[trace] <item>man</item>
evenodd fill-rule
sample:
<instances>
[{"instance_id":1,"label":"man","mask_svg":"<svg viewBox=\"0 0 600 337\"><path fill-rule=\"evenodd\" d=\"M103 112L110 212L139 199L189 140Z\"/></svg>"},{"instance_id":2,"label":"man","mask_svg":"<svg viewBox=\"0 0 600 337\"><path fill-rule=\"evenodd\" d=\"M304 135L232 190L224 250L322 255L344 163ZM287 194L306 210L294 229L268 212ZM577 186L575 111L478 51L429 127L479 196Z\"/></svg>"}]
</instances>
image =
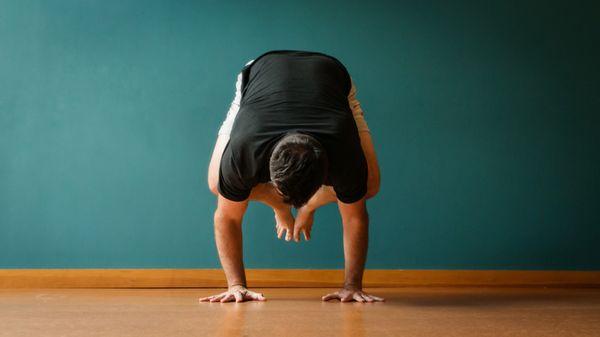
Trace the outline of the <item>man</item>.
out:
<instances>
[{"instance_id":1,"label":"man","mask_svg":"<svg viewBox=\"0 0 600 337\"><path fill-rule=\"evenodd\" d=\"M266 300L263 295L247 289L242 254L242 219L250 200L262 202L274 209L277 237L298 242L301 234L309 241L315 210L329 202L337 202L343 224L345 267L345 281L342 290L323 296L323 300L338 299L342 301L374 302L384 300L362 292L362 280L368 245L368 217L365 200L374 196L379 190L379 169L370 134L359 103L356 99L354 85L345 67L336 58L320 53L296 51L270 51L248 63L239 75L236 86L236 94L226 118L220 129L209 167L208 181L211 191L217 195L218 205L214 215L215 237L221 263L228 281L228 291L200 299L201 301L222 302L253 300ZM292 206L298 210L295 220L291 211Z\"/></svg>"}]
</instances>

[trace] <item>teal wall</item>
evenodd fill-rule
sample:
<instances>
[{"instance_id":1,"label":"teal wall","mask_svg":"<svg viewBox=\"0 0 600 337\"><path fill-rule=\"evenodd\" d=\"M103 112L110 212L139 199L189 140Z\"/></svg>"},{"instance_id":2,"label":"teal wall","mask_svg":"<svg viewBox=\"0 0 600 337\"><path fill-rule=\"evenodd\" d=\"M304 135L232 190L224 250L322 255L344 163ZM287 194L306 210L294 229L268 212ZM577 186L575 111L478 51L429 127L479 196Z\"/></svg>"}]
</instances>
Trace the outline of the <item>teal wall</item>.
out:
<instances>
[{"instance_id":1,"label":"teal wall","mask_svg":"<svg viewBox=\"0 0 600 337\"><path fill-rule=\"evenodd\" d=\"M368 268L395 268L600 269L600 50L600 8L592 2L472 1L200 1L0 0L0 268L148 268L218 268L211 221L216 199L207 190L205 175L216 132L233 96L235 75L246 61L269 49L298 49L328 52L344 62L354 77L378 150L383 178L381 193L369 203L371 230ZM256 268L342 268L341 226L334 204L318 212L312 242L297 244L275 240L271 210L261 205L251 205L244 224L246 266Z\"/></svg>"}]
</instances>

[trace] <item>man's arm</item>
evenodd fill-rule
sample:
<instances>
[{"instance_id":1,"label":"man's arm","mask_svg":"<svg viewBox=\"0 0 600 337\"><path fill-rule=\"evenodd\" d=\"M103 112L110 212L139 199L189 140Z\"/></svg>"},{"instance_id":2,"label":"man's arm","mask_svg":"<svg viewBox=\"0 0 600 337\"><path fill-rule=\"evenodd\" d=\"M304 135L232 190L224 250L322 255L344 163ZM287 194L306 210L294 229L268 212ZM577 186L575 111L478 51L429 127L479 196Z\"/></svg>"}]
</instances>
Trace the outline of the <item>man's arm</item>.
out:
<instances>
[{"instance_id":1,"label":"man's arm","mask_svg":"<svg viewBox=\"0 0 600 337\"><path fill-rule=\"evenodd\" d=\"M339 291L326 295L322 299L325 301L332 299L338 299L344 302L352 301L363 302L371 302L384 301L379 297L367 294L362 289L362 281L368 246L368 225L369 221L366 206L365 198L356 202L347 204L338 200L338 207L342 218L343 226L343 235L345 266L345 276L343 288Z\"/></svg>"},{"instance_id":2,"label":"man's arm","mask_svg":"<svg viewBox=\"0 0 600 337\"><path fill-rule=\"evenodd\" d=\"M354 203L348 205L338 200L338 206L342 220L343 226L343 238L345 265L345 274L344 287L349 287L357 289L362 289L362 279L368 248L368 229L369 219L364 198Z\"/></svg>"},{"instance_id":3,"label":"man's arm","mask_svg":"<svg viewBox=\"0 0 600 337\"><path fill-rule=\"evenodd\" d=\"M218 206L214 216L214 230L216 243L220 260L226 276L229 287L237 285L246 286L246 281L243 262L242 225L243 216L247 208L248 201L237 202L231 201L220 195L218 197Z\"/></svg>"},{"instance_id":4,"label":"man's arm","mask_svg":"<svg viewBox=\"0 0 600 337\"><path fill-rule=\"evenodd\" d=\"M228 287L228 291L212 296L201 298L200 301L221 302L229 302L233 301L240 302L248 300L256 300L261 301L265 300L264 295L250 291L246 287L246 280L243 259L242 228L242 220L248 204L248 201L237 202L231 201L220 195L218 197L218 206L214 216L214 225L215 239L221 264L226 276Z\"/></svg>"}]
</instances>

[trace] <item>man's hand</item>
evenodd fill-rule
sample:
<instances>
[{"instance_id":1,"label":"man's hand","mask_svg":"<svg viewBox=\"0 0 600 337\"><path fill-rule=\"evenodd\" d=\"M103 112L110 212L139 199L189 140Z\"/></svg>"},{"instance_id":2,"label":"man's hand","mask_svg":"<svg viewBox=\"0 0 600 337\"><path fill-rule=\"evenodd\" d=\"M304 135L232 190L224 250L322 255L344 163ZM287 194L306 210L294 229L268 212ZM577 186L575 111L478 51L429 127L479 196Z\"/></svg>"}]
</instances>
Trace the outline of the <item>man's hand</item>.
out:
<instances>
[{"instance_id":1,"label":"man's hand","mask_svg":"<svg viewBox=\"0 0 600 337\"><path fill-rule=\"evenodd\" d=\"M249 290L243 286L239 285L229 287L228 291L215 295L202 298L199 299L200 302L219 302L224 303L228 302L261 301L266 301L266 299L262 293L257 293Z\"/></svg>"},{"instance_id":2,"label":"man's hand","mask_svg":"<svg viewBox=\"0 0 600 337\"><path fill-rule=\"evenodd\" d=\"M300 240L300 233L303 234L306 241L310 240L311 235L311 231L314 221L314 216L315 210L311 208L307 205L306 205L298 209L294 225L294 233L293 235L294 241L299 242Z\"/></svg>"},{"instance_id":3,"label":"man's hand","mask_svg":"<svg viewBox=\"0 0 600 337\"><path fill-rule=\"evenodd\" d=\"M293 215L291 211L291 206L287 205L282 206L274 209L276 225L276 230L278 239L281 239L285 231L285 240L288 241L292 240L294 229L294 219Z\"/></svg>"},{"instance_id":4,"label":"man's hand","mask_svg":"<svg viewBox=\"0 0 600 337\"><path fill-rule=\"evenodd\" d=\"M322 297L322 301L328 301L333 299L337 299L343 302L349 302L353 301L360 302L366 302L370 303L375 302L381 302L385 301L384 299L376 296L367 294L360 289L352 287L345 287L340 290L336 292L328 294Z\"/></svg>"}]
</instances>

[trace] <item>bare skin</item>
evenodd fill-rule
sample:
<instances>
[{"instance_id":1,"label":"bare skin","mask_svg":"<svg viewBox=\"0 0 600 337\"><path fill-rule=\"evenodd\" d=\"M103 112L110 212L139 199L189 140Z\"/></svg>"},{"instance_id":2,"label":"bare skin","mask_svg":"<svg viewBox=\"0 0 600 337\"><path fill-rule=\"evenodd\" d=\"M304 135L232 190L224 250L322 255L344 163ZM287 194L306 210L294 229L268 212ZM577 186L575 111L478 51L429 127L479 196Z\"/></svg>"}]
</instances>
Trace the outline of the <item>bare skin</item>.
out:
<instances>
[{"instance_id":1,"label":"bare skin","mask_svg":"<svg viewBox=\"0 0 600 337\"><path fill-rule=\"evenodd\" d=\"M360 132L361 142L368 166L369 172L367 195L359 201L349 204L337 200L334 190L329 186L322 186L306 205L300 208L295 219L292 214L290 205L285 204L274 186L269 183L257 185L252 191L248 199L240 202L228 200L218 193L218 170L222 153L229 140L229 136L218 136L209 167L208 181L210 190L217 195L218 203L214 218L215 238L221 263L227 278L228 290L220 294L201 298L202 302L223 302L266 301L264 295L247 290L243 260L242 231L241 227L244 214L250 200L264 203L274 210L277 238L285 237L286 242L292 240L299 242L302 234L305 240L310 240L311 231L316 209L331 202L337 202L343 225L345 268L345 278L343 288L336 292L322 296L323 301L337 299L341 301L373 302L384 301L379 297L362 292L362 280L368 245L368 217L365 200L372 197L379 191L379 170L370 133Z\"/></svg>"},{"instance_id":2,"label":"bare skin","mask_svg":"<svg viewBox=\"0 0 600 337\"><path fill-rule=\"evenodd\" d=\"M235 302L254 301L266 301L266 299L262 293L258 293L251 291L240 285L234 285L224 292L220 294L215 295L206 297L200 299L200 302L219 302L223 303L235 301Z\"/></svg>"}]
</instances>

